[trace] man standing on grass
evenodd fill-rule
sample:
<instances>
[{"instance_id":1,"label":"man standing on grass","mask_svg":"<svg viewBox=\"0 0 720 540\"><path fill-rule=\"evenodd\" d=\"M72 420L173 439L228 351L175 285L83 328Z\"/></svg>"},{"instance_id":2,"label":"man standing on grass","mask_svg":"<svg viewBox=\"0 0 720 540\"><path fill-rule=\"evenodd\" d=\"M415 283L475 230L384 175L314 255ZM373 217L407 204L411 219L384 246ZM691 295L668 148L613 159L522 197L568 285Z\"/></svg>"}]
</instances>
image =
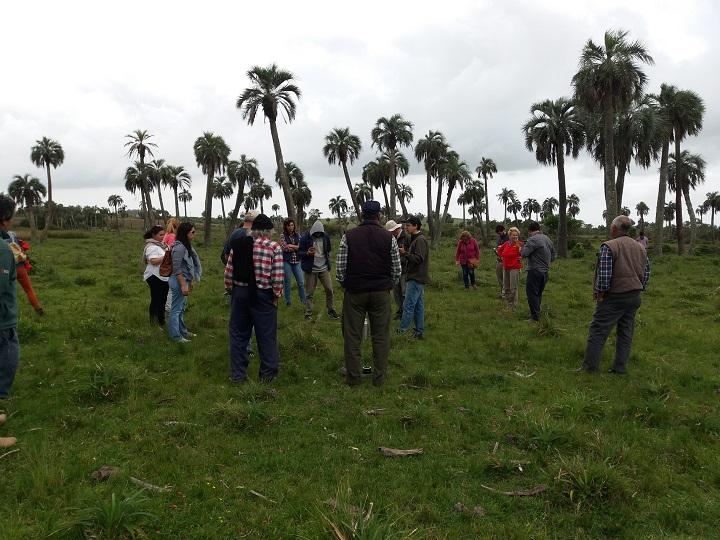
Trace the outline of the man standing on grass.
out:
<instances>
[{"instance_id":1,"label":"man standing on grass","mask_svg":"<svg viewBox=\"0 0 720 540\"><path fill-rule=\"evenodd\" d=\"M504 289L504 277L502 260L498 255L496 258L496 276L500 289L499 298L505 298ZM505 231L505 227L500 224L496 226L495 232L497 236L496 243L496 247L494 250L497 256L497 248L503 244L508 240L508 236Z\"/></svg>"},{"instance_id":2,"label":"man standing on grass","mask_svg":"<svg viewBox=\"0 0 720 540\"><path fill-rule=\"evenodd\" d=\"M250 233L254 219L260 214L257 210L252 209L247 211L244 216L244 221L241 227L236 228L227 239L224 245L221 257L223 264L226 264L231 247L232 242L239 238L246 236Z\"/></svg>"},{"instance_id":3,"label":"man standing on grass","mask_svg":"<svg viewBox=\"0 0 720 540\"><path fill-rule=\"evenodd\" d=\"M411 216L404 221L406 225L406 231L410 236L410 243L408 248L399 248L400 255L407 265L407 275L406 294L403 309L403 315L397 333L402 334L408 331L410 323L414 320L415 325L412 335L414 339L424 339L424 287L429 281L429 250L427 242L421 230L421 220L416 216Z\"/></svg>"},{"instance_id":4,"label":"man standing on grass","mask_svg":"<svg viewBox=\"0 0 720 540\"><path fill-rule=\"evenodd\" d=\"M254 328L260 359L260 382L270 382L277 376L279 368L279 355L277 339L277 308L278 298L283 294L284 282L284 263L281 246L270 238L273 227L271 219L262 213L254 219L250 236L241 236L232 242L225 269L225 287L231 289L231 313L229 325L230 369L230 382L237 383L246 381L249 359L248 346L252 331Z\"/></svg>"},{"instance_id":5,"label":"man standing on grass","mask_svg":"<svg viewBox=\"0 0 720 540\"><path fill-rule=\"evenodd\" d=\"M361 383L361 339L366 315L369 320L373 352L373 385L383 385L386 375L390 343L390 329L391 309L390 292L400 279L401 269L400 255L395 237L379 224L380 203L376 201L365 201L362 206L362 223L345 234L340 243L336 261L336 278L344 289L344 297L342 313L342 326L347 385L355 386Z\"/></svg>"},{"instance_id":6,"label":"man standing on grass","mask_svg":"<svg viewBox=\"0 0 720 540\"><path fill-rule=\"evenodd\" d=\"M304 273L306 294L306 301L305 320L311 320L313 313L313 298L319 280L325 290L327 314L332 319L340 319L334 308L334 299L332 281L330 270L330 256L331 246L329 237L325 232L321 219L317 219L306 234L301 237L298 252L301 259L301 267Z\"/></svg>"},{"instance_id":7,"label":"man standing on grass","mask_svg":"<svg viewBox=\"0 0 720 540\"><path fill-rule=\"evenodd\" d=\"M397 308L394 318L400 320L402 317L406 286L407 268L407 261L401 260L401 273L400 278L393 288L393 293ZM385 225L385 229L391 233L396 240L398 247L403 247L403 249L407 249L409 245L409 236L403 229L402 225L392 220L388 220Z\"/></svg>"},{"instance_id":8,"label":"man standing on grass","mask_svg":"<svg viewBox=\"0 0 720 540\"><path fill-rule=\"evenodd\" d=\"M539 223L533 221L528 225L529 237L521 249L521 257L528 258L526 286L526 294L530 312L530 321L537 322L539 318L543 291L548 280L550 263L555 260L556 254L553 244L549 238L541 232Z\"/></svg>"},{"instance_id":9,"label":"man standing on grass","mask_svg":"<svg viewBox=\"0 0 720 540\"><path fill-rule=\"evenodd\" d=\"M10 392L19 362L20 349L17 331L18 313L16 294L16 264L14 255L6 243L0 241L0 400L6 398ZM0 230L7 231L11 225L16 206L12 199L4 195L0 195ZM13 437L0 437L0 448L6 448L14 445L17 440ZM0 425L4 424L7 418L5 414L0 414Z\"/></svg>"},{"instance_id":10,"label":"man standing on grass","mask_svg":"<svg viewBox=\"0 0 720 540\"><path fill-rule=\"evenodd\" d=\"M625 374L633 338L635 315L641 304L641 293L645 288L650 276L650 265L645 248L628 236L632 223L628 217L620 215L613 220L610 231L611 239L601 245L595 273L594 296L597 303L591 324L583 364L577 371L596 372L599 368L603 347L613 327L617 326L616 349L614 363L609 373Z\"/></svg>"}]
</instances>

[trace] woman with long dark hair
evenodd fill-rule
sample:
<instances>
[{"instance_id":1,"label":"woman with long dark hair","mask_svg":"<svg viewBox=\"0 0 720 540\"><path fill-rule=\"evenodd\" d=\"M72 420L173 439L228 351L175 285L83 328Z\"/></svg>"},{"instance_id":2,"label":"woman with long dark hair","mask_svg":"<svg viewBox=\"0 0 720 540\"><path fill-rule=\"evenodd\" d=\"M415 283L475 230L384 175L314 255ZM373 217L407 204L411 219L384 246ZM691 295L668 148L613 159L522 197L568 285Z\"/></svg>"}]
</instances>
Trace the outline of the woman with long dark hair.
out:
<instances>
[{"instance_id":1,"label":"woman with long dark hair","mask_svg":"<svg viewBox=\"0 0 720 540\"><path fill-rule=\"evenodd\" d=\"M287 306L291 305L291 290L292 276L294 276L297 284L300 301L305 304L305 295L304 278L303 273L298 255L300 236L296 230L296 226L294 220L287 218L283 223L283 233L280 239L280 244L283 251L284 269L284 297Z\"/></svg>"},{"instance_id":2,"label":"woman with long dark hair","mask_svg":"<svg viewBox=\"0 0 720 540\"><path fill-rule=\"evenodd\" d=\"M149 316L152 323L164 326L165 322L165 307L168 291L168 278L160 276L159 269L168 246L164 243L165 231L162 227L155 225L144 234L145 243L143 255L143 261L146 265L144 271L143 278L148 285L150 290L150 295Z\"/></svg>"},{"instance_id":3,"label":"woman with long dark hair","mask_svg":"<svg viewBox=\"0 0 720 540\"><path fill-rule=\"evenodd\" d=\"M183 343L189 341L188 338L196 336L189 332L184 321L184 313L187 302L187 297L193 289L194 284L200 280L202 273L202 269L199 257L192 246L192 241L195 235L195 228L191 222L182 222L178 228L176 239L171 248L172 258L172 273L169 280L169 285L172 292L172 301L168 326L169 337L174 341Z\"/></svg>"}]
</instances>

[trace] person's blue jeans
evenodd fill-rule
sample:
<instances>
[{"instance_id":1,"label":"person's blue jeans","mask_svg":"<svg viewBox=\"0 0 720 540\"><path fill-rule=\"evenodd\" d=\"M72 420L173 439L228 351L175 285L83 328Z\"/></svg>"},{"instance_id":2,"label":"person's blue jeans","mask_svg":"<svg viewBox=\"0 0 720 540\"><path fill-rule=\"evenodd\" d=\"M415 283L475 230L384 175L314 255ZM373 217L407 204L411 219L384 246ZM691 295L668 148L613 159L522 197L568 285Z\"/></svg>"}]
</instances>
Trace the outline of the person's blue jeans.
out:
<instances>
[{"instance_id":1,"label":"person's blue jeans","mask_svg":"<svg viewBox=\"0 0 720 540\"><path fill-rule=\"evenodd\" d=\"M188 330L184 322L184 313L187 301L187 297L182 295L181 286L176 276L172 275L169 279L169 287L172 292L172 298L169 318L167 324L169 337L174 341L178 341L188 336Z\"/></svg>"},{"instance_id":2,"label":"person's blue jeans","mask_svg":"<svg viewBox=\"0 0 720 540\"><path fill-rule=\"evenodd\" d=\"M461 265L462 271L463 282L466 289L471 285L475 286L475 269L466 264Z\"/></svg>"},{"instance_id":3,"label":"person's blue jeans","mask_svg":"<svg viewBox=\"0 0 720 540\"><path fill-rule=\"evenodd\" d=\"M238 382L247 379L247 370L249 362L248 346L253 329L255 330L260 366L259 377L261 381L270 381L277 376L279 368L279 355L277 339L277 308L273 303L273 289L256 289L254 296L247 286L234 286L232 292L232 303L229 328L230 375L231 381Z\"/></svg>"},{"instance_id":4,"label":"person's blue jeans","mask_svg":"<svg viewBox=\"0 0 720 540\"><path fill-rule=\"evenodd\" d=\"M424 334L424 284L414 280L407 280L405 298L403 309L403 313L400 325L399 332L404 332L408 330L410 322L414 320L415 326L415 331L420 334Z\"/></svg>"},{"instance_id":5,"label":"person's blue jeans","mask_svg":"<svg viewBox=\"0 0 720 540\"><path fill-rule=\"evenodd\" d=\"M8 397L11 389L19 362L20 347L16 328L11 328L0 330L0 398Z\"/></svg>"},{"instance_id":6,"label":"person's blue jeans","mask_svg":"<svg viewBox=\"0 0 720 540\"><path fill-rule=\"evenodd\" d=\"M305 295L304 278L300 262L294 263L284 262L284 298L287 305L291 305L291 290L292 276L294 275L297 284L300 301L304 304L306 299Z\"/></svg>"}]
</instances>

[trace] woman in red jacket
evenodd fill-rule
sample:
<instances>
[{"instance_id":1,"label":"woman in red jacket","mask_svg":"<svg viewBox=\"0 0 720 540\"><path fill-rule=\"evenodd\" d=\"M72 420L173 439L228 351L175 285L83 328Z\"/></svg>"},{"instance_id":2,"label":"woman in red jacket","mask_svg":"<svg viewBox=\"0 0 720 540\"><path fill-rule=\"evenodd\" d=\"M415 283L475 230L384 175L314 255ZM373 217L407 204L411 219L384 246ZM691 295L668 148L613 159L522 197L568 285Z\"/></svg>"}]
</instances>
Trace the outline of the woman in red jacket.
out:
<instances>
[{"instance_id":1,"label":"woman in red jacket","mask_svg":"<svg viewBox=\"0 0 720 540\"><path fill-rule=\"evenodd\" d=\"M476 289L475 269L479 263L480 255L480 250L477 242L472 236L470 232L466 230L461 233L456 250L455 259L456 265L461 266L464 286L466 290L471 286Z\"/></svg>"},{"instance_id":2,"label":"woman in red jacket","mask_svg":"<svg viewBox=\"0 0 720 540\"><path fill-rule=\"evenodd\" d=\"M518 287L520 270L522 269L522 262L520 253L523 243L519 238L519 229L515 227L511 227L508 232L509 240L499 246L497 249L498 256L502 259L503 269L503 278L505 297L508 310L515 311L518 303Z\"/></svg>"}]
</instances>

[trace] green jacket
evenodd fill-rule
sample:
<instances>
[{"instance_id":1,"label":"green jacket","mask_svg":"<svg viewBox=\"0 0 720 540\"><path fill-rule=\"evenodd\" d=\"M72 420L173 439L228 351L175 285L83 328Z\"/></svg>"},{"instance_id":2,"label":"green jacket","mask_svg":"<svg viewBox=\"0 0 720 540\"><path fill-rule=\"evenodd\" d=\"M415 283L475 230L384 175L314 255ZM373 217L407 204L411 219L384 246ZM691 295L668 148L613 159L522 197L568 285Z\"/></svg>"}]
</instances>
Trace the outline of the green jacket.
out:
<instances>
[{"instance_id":1,"label":"green jacket","mask_svg":"<svg viewBox=\"0 0 720 540\"><path fill-rule=\"evenodd\" d=\"M413 280L426 285L429 281L429 249L427 241L421 231L411 236L410 244L406 252L402 257L402 260L407 263L407 280Z\"/></svg>"},{"instance_id":2,"label":"green jacket","mask_svg":"<svg viewBox=\"0 0 720 540\"><path fill-rule=\"evenodd\" d=\"M12 252L8 246L4 241L0 241L0 330L4 330L16 327L18 322L18 313L16 291L16 269L15 258Z\"/></svg>"}]
</instances>

